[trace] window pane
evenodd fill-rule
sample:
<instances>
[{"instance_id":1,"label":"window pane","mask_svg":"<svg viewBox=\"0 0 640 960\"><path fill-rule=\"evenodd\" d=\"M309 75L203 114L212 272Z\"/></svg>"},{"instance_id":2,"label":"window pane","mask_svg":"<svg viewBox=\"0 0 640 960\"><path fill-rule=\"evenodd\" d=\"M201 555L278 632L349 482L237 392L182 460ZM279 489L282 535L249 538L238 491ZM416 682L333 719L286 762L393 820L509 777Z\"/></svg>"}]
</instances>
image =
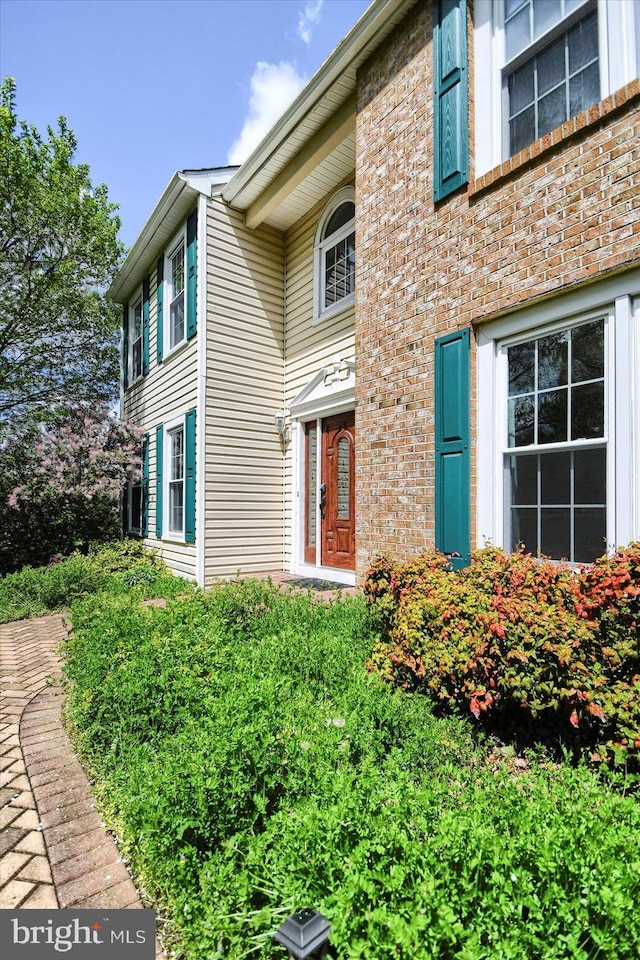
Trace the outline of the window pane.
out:
<instances>
[{"instance_id":1,"label":"window pane","mask_svg":"<svg viewBox=\"0 0 640 960\"><path fill-rule=\"evenodd\" d=\"M547 392L538 396L538 443L553 443L567 441L567 389L561 389Z\"/></svg>"},{"instance_id":2,"label":"window pane","mask_svg":"<svg viewBox=\"0 0 640 960\"><path fill-rule=\"evenodd\" d=\"M184 248L182 243L171 258L171 273L172 299L184 290Z\"/></svg>"},{"instance_id":3,"label":"window pane","mask_svg":"<svg viewBox=\"0 0 640 960\"><path fill-rule=\"evenodd\" d=\"M538 389L542 390L567 384L568 379L568 333L563 332L538 339Z\"/></svg>"},{"instance_id":4,"label":"window pane","mask_svg":"<svg viewBox=\"0 0 640 960\"><path fill-rule=\"evenodd\" d=\"M571 392L572 401L571 432L573 440L604 437L604 382L600 382L582 385L573 388Z\"/></svg>"},{"instance_id":5,"label":"window pane","mask_svg":"<svg viewBox=\"0 0 640 960\"><path fill-rule=\"evenodd\" d=\"M561 19L561 4L559 0L535 0L533 8L534 26L534 38L538 37Z\"/></svg>"},{"instance_id":6,"label":"window pane","mask_svg":"<svg viewBox=\"0 0 640 960\"><path fill-rule=\"evenodd\" d=\"M575 512L575 517L574 521L575 529L574 535L575 543L573 561L582 563L592 562L606 552L606 512L604 508L577 508Z\"/></svg>"},{"instance_id":7,"label":"window pane","mask_svg":"<svg viewBox=\"0 0 640 960\"><path fill-rule=\"evenodd\" d=\"M334 233L347 224L355 218L355 204L352 202L347 202L340 205L336 211L331 215L323 233L323 239L329 238Z\"/></svg>"},{"instance_id":8,"label":"window pane","mask_svg":"<svg viewBox=\"0 0 640 960\"><path fill-rule=\"evenodd\" d=\"M341 437L338 442L338 446L337 507L337 518L347 519L350 515L350 499L349 495L350 485L350 443L348 437Z\"/></svg>"},{"instance_id":9,"label":"window pane","mask_svg":"<svg viewBox=\"0 0 640 960\"><path fill-rule=\"evenodd\" d=\"M537 69L538 93L540 97L564 81L566 75L565 54L565 39L563 37L552 44L537 57Z\"/></svg>"},{"instance_id":10,"label":"window pane","mask_svg":"<svg viewBox=\"0 0 640 960\"><path fill-rule=\"evenodd\" d=\"M574 499L576 504L587 504L604 506L606 502L606 448L578 451L574 452Z\"/></svg>"},{"instance_id":11,"label":"window pane","mask_svg":"<svg viewBox=\"0 0 640 960\"><path fill-rule=\"evenodd\" d=\"M533 106L514 117L510 123L510 153L515 154L536 139L535 124L535 109Z\"/></svg>"},{"instance_id":12,"label":"window pane","mask_svg":"<svg viewBox=\"0 0 640 960\"><path fill-rule=\"evenodd\" d=\"M597 16L595 12L586 17L570 30L567 36L569 52L569 73L572 74L598 58L598 41Z\"/></svg>"},{"instance_id":13,"label":"window pane","mask_svg":"<svg viewBox=\"0 0 640 960\"><path fill-rule=\"evenodd\" d=\"M572 332L572 352L571 375L572 383L604 377L604 324L603 320L599 320L576 328Z\"/></svg>"},{"instance_id":14,"label":"window pane","mask_svg":"<svg viewBox=\"0 0 640 960\"><path fill-rule=\"evenodd\" d=\"M533 341L508 348L509 396L525 393L532 393L535 388L535 342Z\"/></svg>"},{"instance_id":15,"label":"window pane","mask_svg":"<svg viewBox=\"0 0 640 960\"><path fill-rule=\"evenodd\" d=\"M537 136L541 137L552 130L566 120L566 91L564 84L541 99L538 106L538 125Z\"/></svg>"},{"instance_id":16,"label":"window pane","mask_svg":"<svg viewBox=\"0 0 640 960\"><path fill-rule=\"evenodd\" d=\"M531 395L527 397L516 398L508 400L508 416L509 420L508 431L508 445L513 448L532 444L535 438L534 425L534 399Z\"/></svg>"},{"instance_id":17,"label":"window pane","mask_svg":"<svg viewBox=\"0 0 640 960\"><path fill-rule=\"evenodd\" d=\"M530 19L529 8L527 5L511 19L507 21L505 25L506 43L506 55L508 61L530 43Z\"/></svg>"},{"instance_id":18,"label":"window pane","mask_svg":"<svg viewBox=\"0 0 640 960\"><path fill-rule=\"evenodd\" d=\"M538 499L537 479L538 473L538 456L511 456L510 463L511 500L512 505L537 505Z\"/></svg>"},{"instance_id":19,"label":"window pane","mask_svg":"<svg viewBox=\"0 0 640 960\"><path fill-rule=\"evenodd\" d=\"M511 551L517 550L520 544L523 544L528 552L535 554L538 552L537 529L537 517L538 511L534 508L524 508L518 507L511 510Z\"/></svg>"},{"instance_id":20,"label":"window pane","mask_svg":"<svg viewBox=\"0 0 640 960\"><path fill-rule=\"evenodd\" d=\"M182 482L174 482L170 484L170 502L169 506L170 524L170 530L173 532L181 532L183 528L183 486Z\"/></svg>"},{"instance_id":21,"label":"window pane","mask_svg":"<svg viewBox=\"0 0 640 960\"><path fill-rule=\"evenodd\" d=\"M133 531L139 531L141 527L142 487L140 483L132 484L131 491L131 520L130 529Z\"/></svg>"},{"instance_id":22,"label":"window pane","mask_svg":"<svg viewBox=\"0 0 640 960\"><path fill-rule=\"evenodd\" d=\"M570 79L569 86L570 107L571 115L575 115L600 100L599 68L597 63L591 65Z\"/></svg>"},{"instance_id":23,"label":"window pane","mask_svg":"<svg viewBox=\"0 0 640 960\"><path fill-rule=\"evenodd\" d=\"M183 439L184 435L182 430L178 430L171 434L171 471L170 480L180 480L183 478L184 448Z\"/></svg>"},{"instance_id":24,"label":"window pane","mask_svg":"<svg viewBox=\"0 0 640 960\"><path fill-rule=\"evenodd\" d=\"M571 560L571 512L569 508L541 508L541 536L540 553L555 560Z\"/></svg>"},{"instance_id":25,"label":"window pane","mask_svg":"<svg viewBox=\"0 0 640 960\"><path fill-rule=\"evenodd\" d=\"M183 340L185 335L184 318L184 293L182 293L171 303L170 312L170 347L175 346Z\"/></svg>"},{"instance_id":26,"label":"window pane","mask_svg":"<svg viewBox=\"0 0 640 960\"><path fill-rule=\"evenodd\" d=\"M541 503L547 505L569 505L571 498L571 455L567 452L540 455L541 493Z\"/></svg>"},{"instance_id":27,"label":"window pane","mask_svg":"<svg viewBox=\"0 0 640 960\"><path fill-rule=\"evenodd\" d=\"M308 448L308 462L307 469L308 473L307 486L307 544L313 547L316 543L316 507L317 485L317 428L314 426L308 428Z\"/></svg>"},{"instance_id":28,"label":"window pane","mask_svg":"<svg viewBox=\"0 0 640 960\"><path fill-rule=\"evenodd\" d=\"M534 82L534 61L530 61L520 69L515 71L509 78L509 93L510 115L515 115L534 102L535 97Z\"/></svg>"}]
</instances>

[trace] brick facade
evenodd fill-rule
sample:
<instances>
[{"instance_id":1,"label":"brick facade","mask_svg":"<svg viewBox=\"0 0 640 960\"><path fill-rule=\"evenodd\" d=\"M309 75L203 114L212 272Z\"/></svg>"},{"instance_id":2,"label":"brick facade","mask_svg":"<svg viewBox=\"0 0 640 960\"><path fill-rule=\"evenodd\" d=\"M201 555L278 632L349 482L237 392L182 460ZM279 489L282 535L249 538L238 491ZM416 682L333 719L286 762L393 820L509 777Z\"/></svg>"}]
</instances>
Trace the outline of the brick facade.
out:
<instances>
[{"instance_id":1,"label":"brick facade","mask_svg":"<svg viewBox=\"0 0 640 960\"><path fill-rule=\"evenodd\" d=\"M476 181L473 176L474 130L474 104L470 102L471 183L438 205L433 202L431 3L422 1L359 72L356 159L356 230L358 251L356 320L357 392L357 572L361 578L374 554L383 551L400 558L434 546L433 354L435 337L480 323L560 292L638 265L640 238L640 91L638 80L566 123ZM474 360L472 348L472 445L471 536L475 543ZM469 10L469 89L473 92L473 24Z\"/></svg>"}]
</instances>

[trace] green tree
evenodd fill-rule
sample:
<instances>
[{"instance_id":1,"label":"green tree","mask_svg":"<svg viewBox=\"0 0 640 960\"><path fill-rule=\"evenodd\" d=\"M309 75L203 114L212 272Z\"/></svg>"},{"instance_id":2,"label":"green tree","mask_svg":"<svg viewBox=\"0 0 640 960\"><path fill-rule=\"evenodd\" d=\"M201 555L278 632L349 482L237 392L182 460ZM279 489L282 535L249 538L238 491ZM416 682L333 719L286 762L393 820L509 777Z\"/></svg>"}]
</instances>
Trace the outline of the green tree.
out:
<instances>
[{"instance_id":1,"label":"green tree","mask_svg":"<svg viewBox=\"0 0 640 960\"><path fill-rule=\"evenodd\" d=\"M9 77L0 85L0 342L0 433L11 422L10 433L15 433L16 423L48 416L47 412L83 402L91 404L113 401L118 384L117 313L104 295L124 253L117 236L120 223L104 186L92 186L87 165L73 163L77 140L62 116L55 131L49 126L46 139L32 126L17 118L15 108L15 81Z\"/></svg>"}]
</instances>

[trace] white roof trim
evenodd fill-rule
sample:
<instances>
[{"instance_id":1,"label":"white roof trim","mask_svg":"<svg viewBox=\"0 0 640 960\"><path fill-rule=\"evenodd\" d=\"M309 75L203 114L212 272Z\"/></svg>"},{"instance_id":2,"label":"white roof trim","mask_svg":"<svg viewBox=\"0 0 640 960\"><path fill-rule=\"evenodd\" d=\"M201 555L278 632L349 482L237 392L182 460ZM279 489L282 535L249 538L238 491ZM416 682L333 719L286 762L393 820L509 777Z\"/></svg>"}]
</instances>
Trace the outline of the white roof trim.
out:
<instances>
[{"instance_id":1,"label":"white roof trim","mask_svg":"<svg viewBox=\"0 0 640 960\"><path fill-rule=\"evenodd\" d=\"M109 299L119 303L124 302L135 288L141 283L143 278L190 211L199 195L210 196L219 195L223 187L238 169L237 166L196 170L177 171L173 176L128 253L106 294Z\"/></svg>"},{"instance_id":2,"label":"white roof trim","mask_svg":"<svg viewBox=\"0 0 640 960\"><path fill-rule=\"evenodd\" d=\"M296 420L303 420L349 409L355 404L355 362L348 360L336 359L319 371L288 405L289 414Z\"/></svg>"}]
</instances>

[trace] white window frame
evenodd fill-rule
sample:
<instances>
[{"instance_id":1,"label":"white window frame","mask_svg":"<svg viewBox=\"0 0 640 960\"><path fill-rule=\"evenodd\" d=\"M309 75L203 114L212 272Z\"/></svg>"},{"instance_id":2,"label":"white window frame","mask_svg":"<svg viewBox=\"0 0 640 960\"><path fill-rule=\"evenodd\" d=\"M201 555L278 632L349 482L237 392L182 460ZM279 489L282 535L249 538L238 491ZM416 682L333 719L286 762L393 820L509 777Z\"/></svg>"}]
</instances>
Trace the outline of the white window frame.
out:
<instances>
[{"instance_id":1,"label":"white window frame","mask_svg":"<svg viewBox=\"0 0 640 960\"><path fill-rule=\"evenodd\" d=\"M128 339L127 362L128 384L129 386L141 379L143 375L144 333L144 313L142 288L139 288L134 298L130 301L128 309ZM140 314L140 336L134 339L136 308L139 308ZM135 352L136 344L139 344L139 370L136 374L135 365Z\"/></svg>"},{"instance_id":2,"label":"white window frame","mask_svg":"<svg viewBox=\"0 0 640 960\"><path fill-rule=\"evenodd\" d=\"M186 256L187 252L186 223L174 238L165 251L164 276L163 316L164 332L163 338L165 346L164 356L165 358L175 351L180 349L187 341L187 265ZM172 262L182 244L183 276L183 288L182 292L183 304L183 336L172 344L172 326L171 309L173 297Z\"/></svg>"},{"instance_id":3,"label":"white window frame","mask_svg":"<svg viewBox=\"0 0 640 960\"><path fill-rule=\"evenodd\" d=\"M185 522L185 462L186 430L185 417L183 416L165 424L163 461L165 465L163 481L163 539L172 540L179 542L184 542L185 536L184 526ZM172 528L171 491L173 486L177 486L181 482L182 492L182 524L180 528ZM182 477L174 479L172 475L173 460L172 458L173 438L180 433L182 434Z\"/></svg>"},{"instance_id":4,"label":"white window frame","mask_svg":"<svg viewBox=\"0 0 640 960\"><path fill-rule=\"evenodd\" d=\"M606 382L605 433L607 448L607 511L606 534L608 548L629 543L640 534L640 379L637 372L640 358L640 270L613 279L483 325L478 329L477 546L481 547L488 543L510 550L509 534L505 521L505 452L507 448L507 390L506 347L513 343L527 341L601 317L605 317L605 378Z\"/></svg>"},{"instance_id":5,"label":"white window frame","mask_svg":"<svg viewBox=\"0 0 640 960\"><path fill-rule=\"evenodd\" d=\"M326 206L318 223L314 244L314 302L313 323L319 323L354 306L355 298L355 290L328 306L324 307L324 298L326 285L325 266L325 253L355 232L355 218L330 236L323 240L323 235L328 222L337 209L344 203L355 203L355 191L353 187L344 187L335 194Z\"/></svg>"},{"instance_id":6,"label":"white window frame","mask_svg":"<svg viewBox=\"0 0 640 960\"><path fill-rule=\"evenodd\" d=\"M515 56L510 65L505 62L504 0L474 0L474 59L475 75L474 86L476 110L475 175L480 176L498 166L509 157L507 102L504 92L503 76L510 66L528 58L524 51ZM635 5L633 0L595 0L598 13L600 93L601 101L637 77L640 67L640 53L635 38L639 35L640 5ZM585 0L585 8L571 13L565 21L555 26L528 48L545 44L566 31L566 23L579 19L588 11L593 0Z\"/></svg>"}]
</instances>

